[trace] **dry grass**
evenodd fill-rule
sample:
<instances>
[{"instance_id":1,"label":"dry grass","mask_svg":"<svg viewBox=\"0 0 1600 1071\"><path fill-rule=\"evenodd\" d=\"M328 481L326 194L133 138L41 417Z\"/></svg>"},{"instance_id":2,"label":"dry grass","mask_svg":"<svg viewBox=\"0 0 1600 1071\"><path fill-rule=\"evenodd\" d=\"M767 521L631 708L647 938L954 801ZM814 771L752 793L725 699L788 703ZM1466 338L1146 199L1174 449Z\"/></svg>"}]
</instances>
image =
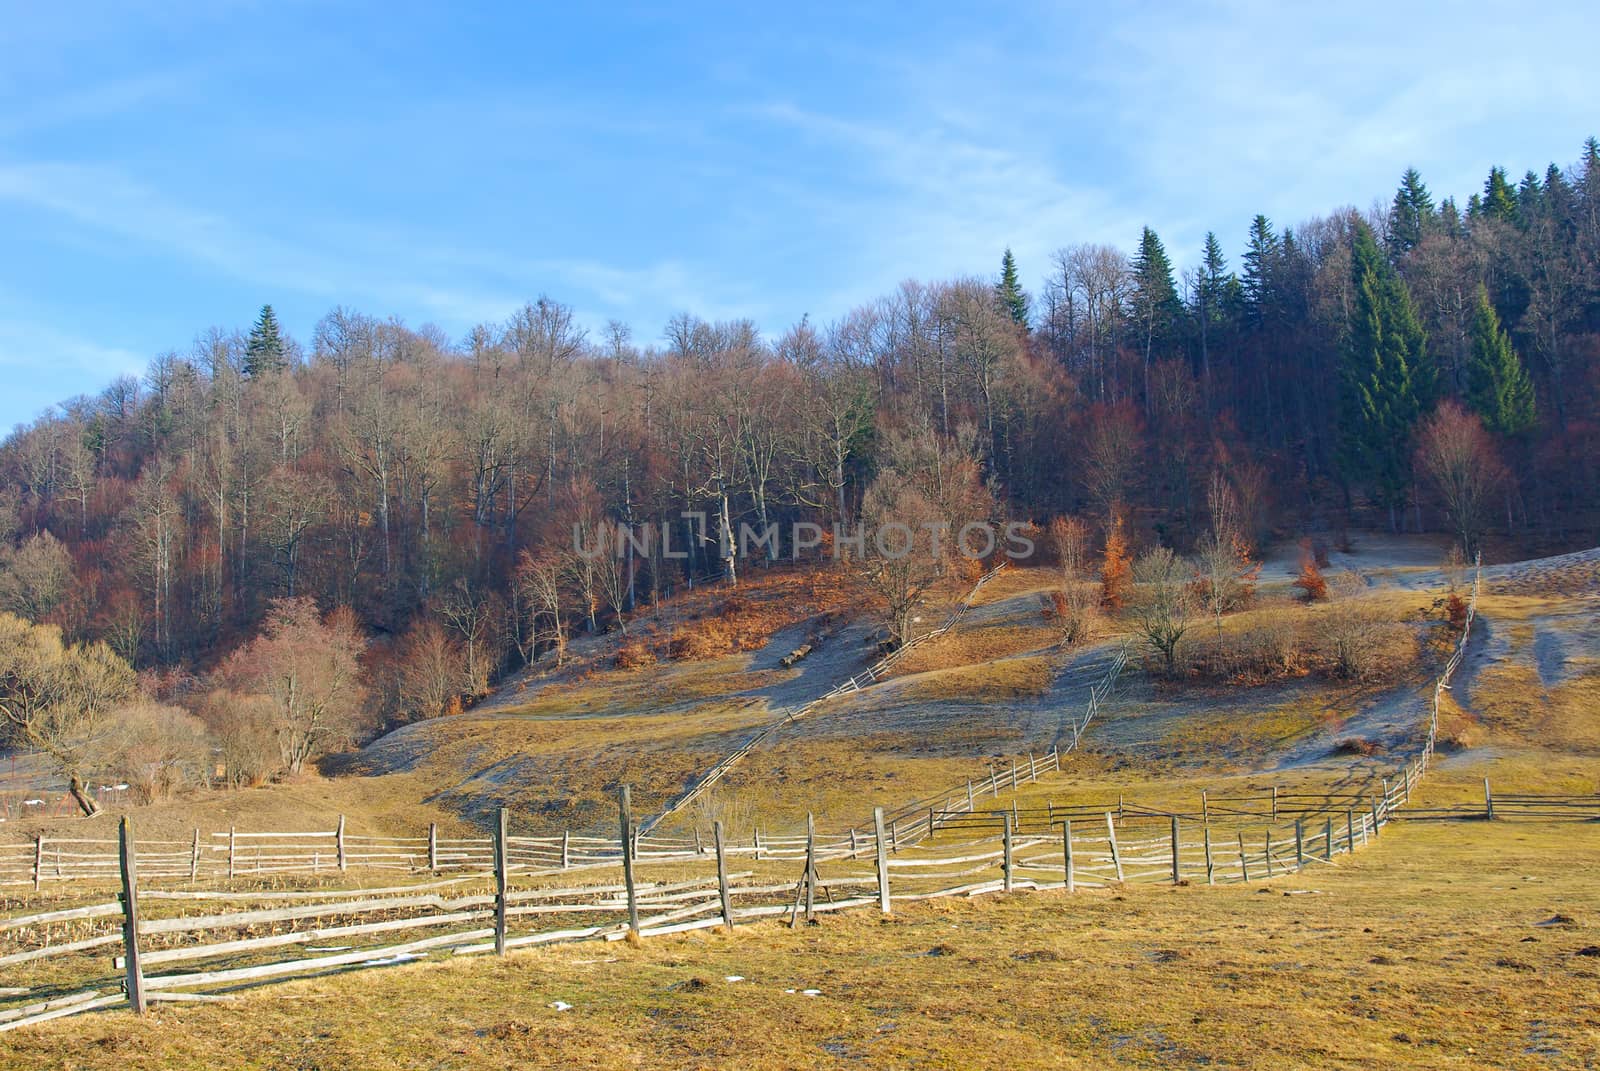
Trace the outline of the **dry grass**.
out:
<instances>
[{"instance_id":1,"label":"dry grass","mask_svg":"<svg viewBox=\"0 0 1600 1071\"><path fill-rule=\"evenodd\" d=\"M1264 887L1188 888L1132 887L1115 893L1031 894L903 908L887 923L870 911L826 918L819 928L791 931L772 924L647 941L637 948L587 944L515 954L505 960L431 964L285 984L241 995L232 1005L163 1006L142 1021L122 1012L70 1020L0 1037L0 1062L9 1066L138 1069L216 1067L502 1068L519 1066L779 1069L796 1067L1067 1068L1204 1066L1449 1068L1585 1066L1600 1058L1599 959L1582 951L1596 945L1600 898L1589 876L1600 863L1600 831L1578 825L1401 825L1353 859ZM1534 925L1559 914L1573 922L1548 928Z\"/></svg>"},{"instance_id":2,"label":"dry grass","mask_svg":"<svg viewBox=\"0 0 1600 1071\"><path fill-rule=\"evenodd\" d=\"M1053 664L1049 657L1009 657L980 664L963 664L956 668L923 672L904 681L900 688L900 697L905 700L922 702L952 699L982 702L994 702L1044 695L1050 687Z\"/></svg>"}]
</instances>

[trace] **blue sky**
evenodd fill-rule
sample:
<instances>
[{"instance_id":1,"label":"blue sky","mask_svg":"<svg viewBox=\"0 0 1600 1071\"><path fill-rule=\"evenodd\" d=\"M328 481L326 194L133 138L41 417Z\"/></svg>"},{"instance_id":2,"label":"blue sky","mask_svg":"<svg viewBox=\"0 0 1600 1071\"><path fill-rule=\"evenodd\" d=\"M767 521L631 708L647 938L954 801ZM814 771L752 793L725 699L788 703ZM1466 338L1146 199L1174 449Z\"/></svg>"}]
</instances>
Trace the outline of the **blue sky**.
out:
<instances>
[{"instance_id":1,"label":"blue sky","mask_svg":"<svg viewBox=\"0 0 1600 1071\"><path fill-rule=\"evenodd\" d=\"M1132 247L1143 224L1155 226L1181 264L1214 228L1235 262L1251 215L1263 211L1281 224L1390 195L1404 167L1417 165L1436 194L1470 192L1493 163L1521 170L1576 160L1583 138L1600 130L1600 75L1592 51L1600 24L1589 3L1402 5L1175 4L1011 5L632 5L460 4L0 3L0 429L177 349L210 326L245 327L267 301L300 340L335 303L460 335L544 292L573 306L592 328L619 317L650 343L673 313L752 318L774 334L806 313L826 321L908 279L992 272L1008 244L1034 287L1055 248L1092 240Z\"/></svg>"}]
</instances>

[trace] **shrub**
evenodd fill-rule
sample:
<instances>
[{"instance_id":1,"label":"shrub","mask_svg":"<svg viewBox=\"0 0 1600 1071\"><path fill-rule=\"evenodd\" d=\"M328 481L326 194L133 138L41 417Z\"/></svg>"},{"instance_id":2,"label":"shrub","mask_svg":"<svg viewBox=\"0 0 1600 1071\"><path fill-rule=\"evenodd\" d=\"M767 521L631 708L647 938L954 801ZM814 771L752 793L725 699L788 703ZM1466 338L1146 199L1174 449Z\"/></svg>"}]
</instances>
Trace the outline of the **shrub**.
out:
<instances>
[{"instance_id":1,"label":"shrub","mask_svg":"<svg viewBox=\"0 0 1600 1071\"><path fill-rule=\"evenodd\" d=\"M1320 561L1311 540L1301 540L1301 548L1299 572L1294 582L1294 586L1301 589L1303 599L1307 602L1323 601L1327 598L1328 592L1326 580L1321 571L1321 566L1326 564L1326 553L1320 554Z\"/></svg>"},{"instance_id":2,"label":"shrub","mask_svg":"<svg viewBox=\"0 0 1600 1071\"><path fill-rule=\"evenodd\" d=\"M614 663L617 669L630 669L639 668L655 664L657 660L656 656L645 644L638 642L624 644L616 653Z\"/></svg>"}]
</instances>

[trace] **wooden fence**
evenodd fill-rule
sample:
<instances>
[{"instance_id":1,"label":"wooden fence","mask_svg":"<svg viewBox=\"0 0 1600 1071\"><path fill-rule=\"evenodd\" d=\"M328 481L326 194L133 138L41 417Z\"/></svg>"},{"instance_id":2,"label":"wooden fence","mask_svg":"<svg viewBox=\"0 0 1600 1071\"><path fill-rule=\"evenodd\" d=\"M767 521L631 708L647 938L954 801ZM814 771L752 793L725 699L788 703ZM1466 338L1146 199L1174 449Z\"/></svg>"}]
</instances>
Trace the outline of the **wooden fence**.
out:
<instances>
[{"instance_id":1,"label":"wooden fence","mask_svg":"<svg viewBox=\"0 0 1600 1071\"><path fill-rule=\"evenodd\" d=\"M563 941L647 937L768 918L811 921L824 912L939 898L1018 890L1097 888L1120 882L1247 882L1269 879L1356 850L1392 819L1392 799L1372 798L1369 806L1273 829L1193 823L1122 803L1123 816L1091 807L933 811L921 836L901 836L879 808L868 831L819 836L809 819L804 834L731 842L717 822L710 837L639 838L624 788L616 838L565 838L564 854L557 855L548 838L511 837L503 810L489 844L490 870L389 887L284 891L165 888L150 884L144 854L136 854L129 819L123 818L116 848L120 898L0 920L0 966L15 983L37 970L43 982L6 989L12 998L0 1008L0 1031L123 1002L140 1011L152 1000L218 999L218 990L314 972L392 965L428 955L472 955Z\"/></svg>"}]
</instances>

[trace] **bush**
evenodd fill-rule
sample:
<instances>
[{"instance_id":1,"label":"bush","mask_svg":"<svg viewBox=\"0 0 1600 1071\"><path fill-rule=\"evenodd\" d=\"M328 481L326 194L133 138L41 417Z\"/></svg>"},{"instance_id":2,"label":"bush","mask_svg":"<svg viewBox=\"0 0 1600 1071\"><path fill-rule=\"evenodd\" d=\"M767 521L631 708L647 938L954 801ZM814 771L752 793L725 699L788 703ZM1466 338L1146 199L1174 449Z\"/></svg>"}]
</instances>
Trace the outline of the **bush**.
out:
<instances>
[{"instance_id":1,"label":"bush","mask_svg":"<svg viewBox=\"0 0 1600 1071\"><path fill-rule=\"evenodd\" d=\"M640 668L656 664L657 659L654 653L643 643L635 642L622 646L618 651L615 657L615 667L621 669L629 669Z\"/></svg>"}]
</instances>

